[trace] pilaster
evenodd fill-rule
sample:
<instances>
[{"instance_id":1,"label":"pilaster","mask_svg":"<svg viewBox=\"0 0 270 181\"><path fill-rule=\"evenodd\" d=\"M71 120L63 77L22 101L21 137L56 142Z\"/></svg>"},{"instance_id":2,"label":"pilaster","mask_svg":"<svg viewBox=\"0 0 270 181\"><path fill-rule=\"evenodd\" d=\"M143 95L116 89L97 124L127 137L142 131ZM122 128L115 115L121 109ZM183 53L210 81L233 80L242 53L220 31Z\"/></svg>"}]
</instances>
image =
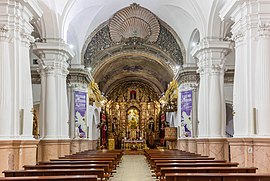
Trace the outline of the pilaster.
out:
<instances>
[{"instance_id":1,"label":"pilaster","mask_svg":"<svg viewBox=\"0 0 270 181\"><path fill-rule=\"evenodd\" d=\"M30 69L29 50L29 46L33 39L31 35L33 28L30 22L31 19L40 17L42 13L36 3L31 1L2 0L0 6L0 57L1 71L0 86L5 85L5 87L1 88L0 100L0 122L3 122L3 130L0 131L1 133L0 137L4 139L33 139L32 132L33 117L31 111L33 106Z\"/></svg>"},{"instance_id":2,"label":"pilaster","mask_svg":"<svg viewBox=\"0 0 270 181\"><path fill-rule=\"evenodd\" d=\"M69 114L69 118L70 122L69 121L70 127L69 131L70 137L70 138L74 139L78 139L79 137L77 133L76 135L75 114L75 110L74 103L75 105L74 97L75 91L84 92L88 93L88 86L89 84L93 79L88 70L87 69L79 68L70 68L69 71L70 72L68 76L68 103L70 110ZM88 126L91 118L88 117L88 105L87 103L87 108L85 120ZM88 99L87 97L87 101L88 103ZM91 133L87 133L88 135Z\"/></svg>"},{"instance_id":3,"label":"pilaster","mask_svg":"<svg viewBox=\"0 0 270 181\"><path fill-rule=\"evenodd\" d=\"M270 46L270 12L268 18L269 22L267 22L259 24L258 29L258 33L257 58L255 72L255 102L254 100L256 110L257 118L257 123L258 123L256 132L259 136L270 137L270 119L269 121L270 113L270 73L270 50L269 52Z\"/></svg>"},{"instance_id":4,"label":"pilaster","mask_svg":"<svg viewBox=\"0 0 270 181\"><path fill-rule=\"evenodd\" d=\"M69 48L67 44L65 44L63 40L59 39L47 39L47 43L35 43L33 50L40 58L39 63L39 70L41 77L42 92L41 97L41 104L40 111L41 115L40 120L40 124L44 126L41 132L41 138L46 139L65 139L69 138L68 127L69 118L68 113L67 92L66 79L68 72L67 68L68 68L67 60L71 59L74 55L72 51Z\"/></svg>"},{"instance_id":5,"label":"pilaster","mask_svg":"<svg viewBox=\"0 0 270 181\"><path fill-rule=\"evenodd\" d=\"M234 21L231 32L232 32L235 43L235 67L234 86L233 105L235 114L234 115L234 119L235 137L244 137L257 136L261 137L270 136L270 130L268 127L270 126L270 122L265 118L269 116L270 109L269 102L270 89L269 91L269 56L269 31L270 14L269 11L270 5L270 1L242 0L244 1L228 1L220 12L221 19L229 19Z\"/></svg>"},{"instance_id":6,"label":"pilaster","mask_svg":"<svg viewBox=\"0 0 270 181\"><path fill-rule=\"evenodd\" d=\"M198 127L199 131L198 136L201 137L223 137L225 133L225 107L224 90L223 92L224 83L225 57L232 47L231 42L223 41L216 39L204 38L199 45L195 47L192 51L192 55L198 59L198 72L200 75L199 96L198 99L198 119L199 123Z\"/></svg>"}]
</instances>

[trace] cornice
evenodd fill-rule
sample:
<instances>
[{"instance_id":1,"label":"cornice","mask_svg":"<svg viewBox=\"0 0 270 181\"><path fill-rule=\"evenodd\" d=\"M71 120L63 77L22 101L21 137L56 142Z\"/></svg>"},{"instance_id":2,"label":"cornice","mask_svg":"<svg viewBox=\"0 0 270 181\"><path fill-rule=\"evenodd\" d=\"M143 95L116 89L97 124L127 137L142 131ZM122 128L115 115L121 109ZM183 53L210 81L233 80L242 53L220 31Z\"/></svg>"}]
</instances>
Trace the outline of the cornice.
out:
<instances>
[{"instance_id":1,"label":"cornice","mask_svg":"<svg viewBox=\"0 0 270 181\"><path fill-rule=\"evenodd\" d=\"M68 83L80 83L89 84L93 79L93 78L89 72L89 71L84 69L78 68L71 68L67 69L69 70L69 75L68 73L67 79Z\"/></svg>"},{"instance_id":2,"label":"cornice","mask_svg":"<svg viewBox=\"0 0 270 181\"><path fill-rule=\"evenodd\" d=\"M179 85L186 83L198 83L199 81L199 77L200 79L198 72L197 74L197 70L198 68L196 67L186 67L182 69L178 72L178 73L175 78L177 81Z\"/></svg>"}]
</instances>

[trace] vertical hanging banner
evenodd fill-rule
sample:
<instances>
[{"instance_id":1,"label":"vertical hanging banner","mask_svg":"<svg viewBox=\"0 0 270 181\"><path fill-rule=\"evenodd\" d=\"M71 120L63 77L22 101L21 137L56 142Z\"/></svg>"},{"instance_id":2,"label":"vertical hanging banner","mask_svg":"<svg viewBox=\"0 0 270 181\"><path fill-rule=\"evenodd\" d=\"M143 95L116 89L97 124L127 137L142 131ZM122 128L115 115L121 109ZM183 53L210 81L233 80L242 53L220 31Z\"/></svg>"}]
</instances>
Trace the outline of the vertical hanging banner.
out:
<instances>
[{"instance_id":1,"label":"vertical hanging banner","mask_svg":"<svg viewBox=\"0 0 270 181\"><path fill-rule=\"evenodd\" d=\"M101 113L101 145L106 146L107 144L107 117L105 113Z\"/></svg>"},{"instance_id":2,"label":"vertical hanging banner","mask_svg":"<svg viewBox=\"0 0 270 181\"><path fill-rule=\"evenodd\" d=\"M190 91L185 91L181 92L181 125L182 135L184 135L186 137L191 137L192 135L192 90L188 90Z\"/></svg>"},{"instance_id":3,"label":"vertical hanging banner","mask_svg":"<svg viewBox=\"0 0 270 181\"><path fill-rule=\"evenodd\" d=\"M87 93L85 92L75 91L74 94L74 98L75 120L75 135L79 135L77 136L81 138L86 138L87 127L86 120L86 115Z\"/></svg>"}]
</instances>

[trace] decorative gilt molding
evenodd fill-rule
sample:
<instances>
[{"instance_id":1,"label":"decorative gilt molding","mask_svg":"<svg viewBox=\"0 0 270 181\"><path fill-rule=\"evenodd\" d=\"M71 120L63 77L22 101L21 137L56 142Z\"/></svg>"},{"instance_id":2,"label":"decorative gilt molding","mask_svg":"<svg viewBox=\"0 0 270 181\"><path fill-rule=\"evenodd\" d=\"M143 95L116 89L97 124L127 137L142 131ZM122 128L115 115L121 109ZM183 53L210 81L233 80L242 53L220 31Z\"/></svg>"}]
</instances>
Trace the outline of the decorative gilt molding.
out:
<instances>
[{"instance_id":1,"label":"decorative gilt molding","mask_svg":"<svg viewBox=\"0 0 270 181\"><path fill-rule=\"evenodd\" d=\"M176 80L172 80L169 85L168 88L165 93L164 96L161 97L159 101L161 104L164 110L168 112L173 112L177 110L177 106L178 92L178 84Z\"/></svg>"},{"instance_id":2,"label":"decorative gilt molding","mask_svg":"<svg viewBox=\"0 0 270 181\"><path fill-rule=\"evenodd\" d=\"M112 33L118 29L112 31L111 29L114 23L116 27L120 25L115 22L121 22L122 24L126 21L124 17L128 17L132 15L125 14L127 15L116 16L123 18L113 21L115 17L113 17L111 21L107 21L102 24L92 33L90 35L84 45L82 52L83 62L86 67L92 67L92 73L94 74L98 67L103 64L106 60L123 53L136 52L150 56L153 56L160 60L176 75L175 65L182 66L185 58L185 49L180 39L174 31L164 22L154 15L153 16L156 22L154 30L159 33L156 37L156 41L147 41L150 37L149 35L142 39L141 36L135 36L131 35L124 38L115 38L118 40L113 40L114 35L120 32L116 32L112 37ZM139 6L135 6L141 8L140 12L146 11L151 14L151 12ZM130 28L125 29L130 33L131 30L136 30L137 26L136 25L135 29ZM127 26L134 26L135 21ZM141 15L133 15L137 18ZM131 7L127 7L128 10ZM151 27L155 25L149 25ZM151 36L154 32L151 32ZM148 22L151 24L152 22Z\"/></svg>"},{"instance_id":3,"label":"decorative gilt molding","mask_svg":"<svg viewBox=\"0 0 270 181\"><path fill-rule=\"evenodd\" d=\"M104 97L99 89L98 85L93 81L95 80L92 80L88 87L88 92L89 102L95 102L95 105L98 107L104 107L107 101L109 101L105 98L107 97Z\"/></svg>"}]
</instances>

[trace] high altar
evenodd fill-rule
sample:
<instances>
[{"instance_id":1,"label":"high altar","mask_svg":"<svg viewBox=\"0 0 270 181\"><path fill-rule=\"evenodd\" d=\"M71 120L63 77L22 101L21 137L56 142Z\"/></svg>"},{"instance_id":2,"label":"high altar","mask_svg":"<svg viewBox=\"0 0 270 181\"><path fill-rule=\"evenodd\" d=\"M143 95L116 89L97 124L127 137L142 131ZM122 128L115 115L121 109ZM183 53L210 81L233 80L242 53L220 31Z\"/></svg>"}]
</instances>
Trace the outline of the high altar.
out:
<instances>
[{"instance_id":1,"label":"high altar","mask_svg":"<svg viewBox=\"0 0 270 181\"><path fill-rule=\"evenodd\" d=\"M115 148L121 148L132 149L131 145L136 145L137 148L140 149L144 148L145 143L152 143L154 139L159 139L159 124L160 104L158 101L158 97L154 90L146 84L139 82L132 82L121 85L116 88L118 90L112 90L108 97L108 102L106 106L106 111L108 114L108 134L110 139L115 139Z\"/></svg>"}]
</instances>

